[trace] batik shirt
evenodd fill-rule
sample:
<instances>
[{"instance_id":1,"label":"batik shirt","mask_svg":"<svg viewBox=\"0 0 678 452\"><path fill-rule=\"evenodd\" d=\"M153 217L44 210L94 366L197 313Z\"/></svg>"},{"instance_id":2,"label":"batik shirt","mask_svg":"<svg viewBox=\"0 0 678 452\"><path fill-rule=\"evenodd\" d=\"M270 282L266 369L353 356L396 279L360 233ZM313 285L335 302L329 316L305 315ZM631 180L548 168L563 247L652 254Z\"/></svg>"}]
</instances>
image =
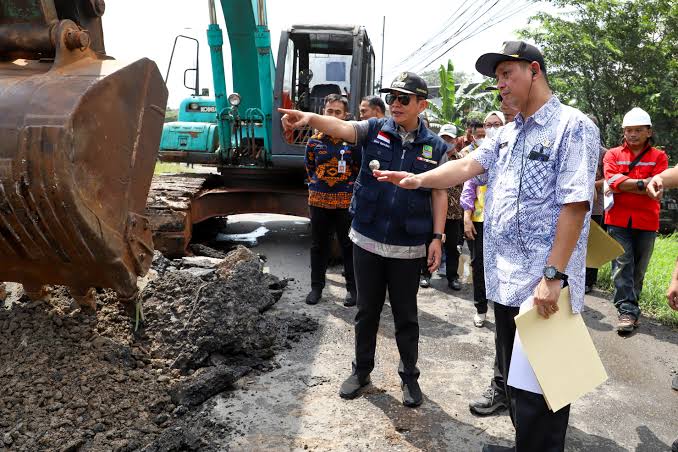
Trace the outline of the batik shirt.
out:
<instances>
[{"instance_id":1,"label":"batik shirt","mask_svg":"<svg viewBox=\"0 0 678 452\"><path fill-rule=\"evenodd\" d=\"M564 272L568 275L573 313L581 312L584 300L585 263L590 214L599 149L599 133L597 127L580 111L561 104L554 95L533 115L526 120L519 113L514 122L503 127L495 138L485 141L481 147L469 156L481 164L486 171L479 179L487 181L484 227L484 244L485 276L488 298L503 305L517 307L532 294L543 276L543 270L554 244L557 223L563 204L587 202L589 209L574 250Z\"/></svg>"},{"instance_id":2,"label":"batik shirt","mask_svg":"<svg viewBox=\"0 0 678 452\"><path fill-rule=\"evenodd\" d=\"M331 209L347 209L350 205L353 191L354 183L360 169L360 156L353 146L350 146L341 140L335 139L323 133L319 133L310 138L306 146L304 162L308 178L309 198L309 206ZM344 171L339 170L341 164Z\"/></svg>"}]
</instances>

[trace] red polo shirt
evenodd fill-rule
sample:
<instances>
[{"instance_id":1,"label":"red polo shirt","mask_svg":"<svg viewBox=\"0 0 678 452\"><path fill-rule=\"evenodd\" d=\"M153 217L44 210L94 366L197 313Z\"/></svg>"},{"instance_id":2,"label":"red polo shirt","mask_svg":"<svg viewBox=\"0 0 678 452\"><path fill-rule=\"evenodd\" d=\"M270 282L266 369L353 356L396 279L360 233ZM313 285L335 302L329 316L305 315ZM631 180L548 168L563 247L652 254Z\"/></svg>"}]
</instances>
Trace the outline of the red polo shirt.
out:
<instances>
[{"instance_id":1,"label":"red polo shirt","mask_svg":"<svg viewBox=\"0 0 678 452\"><path fill-rule=\"evenodd\" d=\"M604 157L604 175L605 179L614 192L614 206L605 213L605 224L621 227L628 227L630 222L631 228L650 231L657 231L659 227L659 221L660 203L645 194L640 194L618 191L618 185L628 179L645 179L660 173L668 167L668 158L664 152L652 147L641 159L637 165L627 175L621 174L628 172L629 166L636 157L626 144L622 146L610 149Z\"/></svg>"}]
</instances>

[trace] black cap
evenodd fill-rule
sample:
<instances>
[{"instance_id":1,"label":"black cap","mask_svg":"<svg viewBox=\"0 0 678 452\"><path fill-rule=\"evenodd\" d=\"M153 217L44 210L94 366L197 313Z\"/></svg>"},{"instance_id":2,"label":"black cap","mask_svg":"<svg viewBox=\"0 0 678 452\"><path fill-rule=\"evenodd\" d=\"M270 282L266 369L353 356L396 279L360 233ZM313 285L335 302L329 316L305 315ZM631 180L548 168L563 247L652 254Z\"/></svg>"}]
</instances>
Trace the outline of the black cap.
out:
<instances>
[{"instance_id":1,"label":"black cap","mask_svg":"<svg viewBox=\"0 0 678 452\"><path fill-rule=\"evenodd\" d=\"M543 56L540 50L536 47L523 41L508 41L503 43L503 50L499 53L487 53L479 57L475 65L477 71L488 77L495 77L495 71L498 64L505 61L517 61L538 62L542 71L546 72L546 69Z\"/></svg>"},{"instance_id":2,"label":"black cap","mask_svg":"<svg viewBox=\"0 0 678 452\"><path fill-rule=\"evenodd\" d=\"M426 82L418 75L412 72L403 72L394 79L389 88L384 88L380 89L381 94L394 91L410 94L414 94L426 98L428 97L428 90Z\"/></svg>"}]
</instances>

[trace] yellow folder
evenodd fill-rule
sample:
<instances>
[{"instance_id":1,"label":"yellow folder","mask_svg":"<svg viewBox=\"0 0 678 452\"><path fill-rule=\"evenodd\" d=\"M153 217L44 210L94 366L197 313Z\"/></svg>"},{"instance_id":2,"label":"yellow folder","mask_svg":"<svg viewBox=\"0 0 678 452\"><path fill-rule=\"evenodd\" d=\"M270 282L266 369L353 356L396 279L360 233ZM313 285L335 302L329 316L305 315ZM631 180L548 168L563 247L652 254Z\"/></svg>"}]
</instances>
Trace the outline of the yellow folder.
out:
<instances>
[{"instance_id":1,"label":"yellow folder","mask_svg":"<svg viewBox=\"0 0 678 452\"><path fill-rule=\"evenodd\" d=\"M590 230L587 244L586 267L591 268L599 268L606 263L614 259L624 253L623 247L614 239L609 235L595 222L591 222Z\"/></svg>"},{"instance_id":2,"label":"yellow folder","mask_svg":"<svg viewBox=\"0 0 678 452\"><path fill-rule=\"evenodd\" d=\"M582 318L581 314L573 314L571 309L569 288L564 288L558 301L559 311L547 319L538 315L536 307L516 316L515 321L524 351L540 385L549 408L554 412L571 403L594 389L608 378L604 367Z\"/></svg>"}]
</instances>

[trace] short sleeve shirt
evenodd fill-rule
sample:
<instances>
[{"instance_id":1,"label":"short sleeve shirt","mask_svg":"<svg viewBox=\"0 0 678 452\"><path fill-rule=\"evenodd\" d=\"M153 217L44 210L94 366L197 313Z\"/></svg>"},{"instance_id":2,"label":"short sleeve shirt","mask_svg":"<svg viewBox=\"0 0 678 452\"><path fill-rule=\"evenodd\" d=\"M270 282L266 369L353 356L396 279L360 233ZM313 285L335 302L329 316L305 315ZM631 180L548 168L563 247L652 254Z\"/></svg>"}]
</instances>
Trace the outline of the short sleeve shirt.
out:
<instances>
[{"instance_id":1,"label":"short sleeve shirt","mask_svg":"<svg viewBox=\"0 0 678 452\"><path fill-rule=\"evenodd\" d=\"M470 155L484 167L487 184L484 219L484 251L487 298L503 305L517 307L532 294L543 275L543 269L551 252L555 238L557 221L564 204L587 201L589 209L576 245L565 271L568 276L573 313L580 312L583 306L586 250L589 228L589 222L599 150L599 130L581 111L562 105L554 95L532 116L526 120L519 114L513 122L502 128L495 138L485 141L478 150Z\"/></svg>"}]
</instances>

